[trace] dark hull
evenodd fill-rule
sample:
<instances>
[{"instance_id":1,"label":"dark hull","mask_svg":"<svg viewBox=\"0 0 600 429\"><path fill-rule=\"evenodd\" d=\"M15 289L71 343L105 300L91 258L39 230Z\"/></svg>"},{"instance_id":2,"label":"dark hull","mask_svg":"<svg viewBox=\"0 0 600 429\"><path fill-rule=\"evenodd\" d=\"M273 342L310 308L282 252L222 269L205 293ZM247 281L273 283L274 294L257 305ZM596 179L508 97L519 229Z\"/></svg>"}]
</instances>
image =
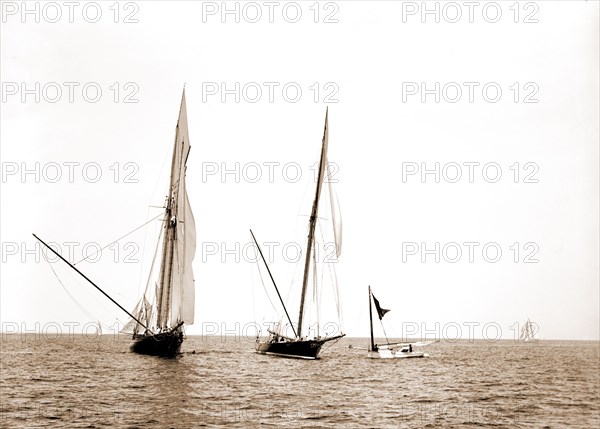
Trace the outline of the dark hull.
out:
<instances>
[{"instance_id":1,"label":"dark hull","mask_svg":"<svg viewBox=\"0 0 600 429\"><path fill-rule=\"evenodd\" d=\"M318 355L324 343L343 337L341 336L331 338L310 340L293 340L275 341L261 342L257 344L257 352L263 354L292 358L307 359L318 359Z\"/></svg>"},{"instance_id":2,"label":"dark hull","mask_svg":"<svg viewBox=\"0 0 600 429\"><path fill-rule=\"evenodd\" d=\"M180 347L183 341L183 333L179 330L175 330L157 334L134 335L131 350L136 353L164 357L174 357L179 353Z\"/></svg>"}]
</instances>

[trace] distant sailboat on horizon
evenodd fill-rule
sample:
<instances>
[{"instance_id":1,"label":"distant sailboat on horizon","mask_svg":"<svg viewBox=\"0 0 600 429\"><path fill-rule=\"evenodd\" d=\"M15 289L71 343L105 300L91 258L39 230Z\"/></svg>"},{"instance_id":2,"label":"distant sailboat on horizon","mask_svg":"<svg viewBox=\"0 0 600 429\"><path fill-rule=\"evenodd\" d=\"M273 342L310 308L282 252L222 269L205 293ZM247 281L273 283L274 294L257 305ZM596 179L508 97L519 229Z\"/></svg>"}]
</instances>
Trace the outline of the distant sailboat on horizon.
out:
<instances>
[{"instance_id":1,"label":"distant sailboat on horizon","mask_svg":"<svg viewBox=\"0 0 600 429\"><path fill-rule=\"evenodd\" d=\"M537 325L528 318L524 324L521 329L520 336L519 340L523 342L530 342L539 341L539 338L535 337L539 330Z\"/></svg>"},{"instance_id":2,"label":"distant sailboat on horizon","mask_svg":"<svg viewBox=\"0 0 600 429\"><path fill-rule=\"evenodd\" d=\"M165 202L161 229L144 294L135 308L131 313L111 297L84 274L33 233L37 239L90 283L123 311L131 317L131 321L125 325L121 332L132 334L133 342L130 348L133 352L164 357L173 357L178 354L184 338L183 325L194 323L195 291L192 264L195 255L196 239L195 223L189 202L186 187L186 165L190 150L187 122L185 91L184 87L177 124L171 166L169 192ZM161 247L158 279L152 279L159 249Z\"/></svg>"},{"instance_id":3,"label":"distant sailboat on horizon","mask_svg":"<svg viewBox=\"0 0 600 429\"><path fill-rule=\"evenodd\" d=\"M313 203L309 221L307 242L299 312L297 325L293 324L283 300L256 239L251 231L252 237L259 251L261 257L268 271L280 301L283 306L290 327L293 331L295 337L287 336L282 333L281 323L273 330L268 331L270 335L267 341L257 341L256 350L259 354L273 355L282 357L306 359L317 359L323 344L342 338L345 334L341 333L333 336L320 336L317 323L317 335L311 338L305 330L305 316L309 275L312 271L313 277L314 298L316 295L316 262L314 258L316 254L315 245L315 229L318 219L319 202L323 183L326 173L330 177L327 162L328 134L328 111L326 111L324 131L319 166L315 198ZM338 257L341 251L339 233L334 233L336 240L336 253ZM332 216L333 227L336 232L336 221ZM331 193L331 182L330 187L330 198L332 198ZM311 271L311 261L314 265Z\"/></svg>"}]
</instances>

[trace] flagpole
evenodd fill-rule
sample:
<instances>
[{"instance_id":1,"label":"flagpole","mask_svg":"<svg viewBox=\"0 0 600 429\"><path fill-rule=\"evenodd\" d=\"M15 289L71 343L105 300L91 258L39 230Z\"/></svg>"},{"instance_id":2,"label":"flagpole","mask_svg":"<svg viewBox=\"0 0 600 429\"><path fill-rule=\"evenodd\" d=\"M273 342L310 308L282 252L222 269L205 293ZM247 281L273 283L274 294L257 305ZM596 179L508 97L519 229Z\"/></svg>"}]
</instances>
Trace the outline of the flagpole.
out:
<instances>
[{"instance_id":1,"label":"flagpole","mask_svg":"<svg viewBox=\"0 0 600 429\"><path fill-rule=\"evenodd\" d=\"M373 332L372 312L371 293L371 291L370 284L368 288L369 294L369 309L370 327L371 347L371 351L375 351L374 337Z\"/></svg>"}]
</instances>

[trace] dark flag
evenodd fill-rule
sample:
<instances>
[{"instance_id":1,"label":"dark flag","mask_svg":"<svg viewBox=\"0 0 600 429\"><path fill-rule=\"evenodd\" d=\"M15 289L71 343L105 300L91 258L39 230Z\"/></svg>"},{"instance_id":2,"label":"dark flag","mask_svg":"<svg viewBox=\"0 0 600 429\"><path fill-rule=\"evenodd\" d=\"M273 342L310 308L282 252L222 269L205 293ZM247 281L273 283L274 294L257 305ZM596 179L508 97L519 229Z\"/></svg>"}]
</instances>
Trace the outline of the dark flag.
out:
<instances>
[{"instance_id":1,"label":"dark flag","mask_svg":"<svg viewBox=\"0 0 600 429\"><path fill-rule=\"evenodd\" d=\"M378 315L380 320L382 320L382 319L386 313L390 311L389 309L385 309L381 308L381 307L378 300L376 299L374 295L372 295Z\"/></svg>"}]
</instances>

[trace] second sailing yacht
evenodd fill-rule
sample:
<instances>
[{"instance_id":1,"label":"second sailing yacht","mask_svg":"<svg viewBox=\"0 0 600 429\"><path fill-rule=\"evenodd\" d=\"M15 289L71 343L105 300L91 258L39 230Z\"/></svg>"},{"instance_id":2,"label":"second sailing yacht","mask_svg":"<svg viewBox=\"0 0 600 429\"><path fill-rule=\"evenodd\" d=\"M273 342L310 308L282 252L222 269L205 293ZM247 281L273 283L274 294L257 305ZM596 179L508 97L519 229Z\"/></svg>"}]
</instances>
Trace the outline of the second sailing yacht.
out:
<instances>
[{"instance_id":1,"label":"second sailing yacht","mask_svg":"<svg viewBox=\"0 0 600 429\"><path fill-rule=\"evenodd\" d=\"M309 220L307 242L299 310L298 321L296 325L293 324L269 269L269 273L285 311L289 324L293 332L294 337L283 335L281 326L274 330L269 330L270 335L268 340L257 343L256 349L258 353L285 357L307 359L317 359L322 346L328 342L342 338L345 334L341 333L336 335L323 337L318 334L314 337L309 337L305 317L309 277L316 272L316 263L311 267L311 261L315 262L315 228L319 219L318 216L319 202L326 172L330 178L327 162L328 134L328 112L326 112L325 122L317 180L316 192ZM334 234L336 238L336 255L340 253L339 242L341 238L339 228L332 210L332 221L334 225ZM266 262L253 234L251 234L258 248L264 263ZM316 288L316 275L314 279L313 287ZM330 198L333 198L330 191ZM329 184L331 189L331 181Z\"/></svg>"}]
</instances>

